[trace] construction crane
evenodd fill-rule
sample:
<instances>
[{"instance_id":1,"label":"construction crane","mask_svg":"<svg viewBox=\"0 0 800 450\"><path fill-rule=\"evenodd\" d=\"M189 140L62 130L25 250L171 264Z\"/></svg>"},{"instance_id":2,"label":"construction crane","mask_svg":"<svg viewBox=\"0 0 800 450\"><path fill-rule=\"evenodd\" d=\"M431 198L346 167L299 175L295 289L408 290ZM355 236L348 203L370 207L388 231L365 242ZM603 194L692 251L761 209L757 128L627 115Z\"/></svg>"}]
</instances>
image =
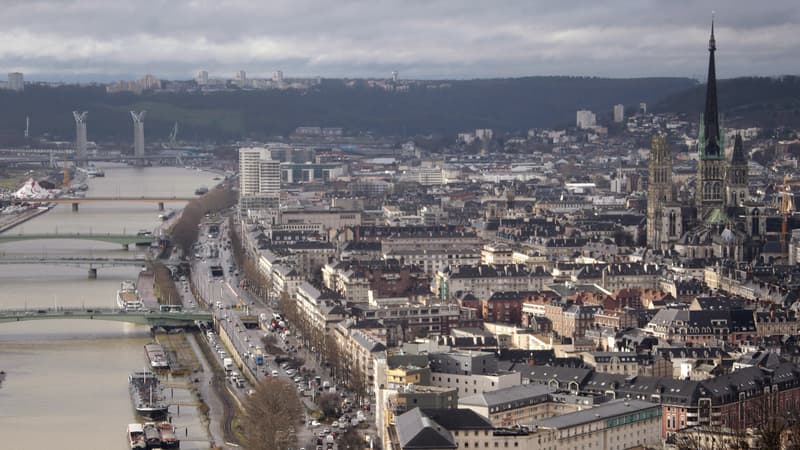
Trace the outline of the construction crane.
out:
<instances>
[{"instance_id":1,"label":"construction crane","mask_svg":"<svg viewBox=\"0 0 800 450\"><path fill-rule=\"evenodd\" d=\"M780 212L782 217L781 232L781 253L784 258L788 258L788 247L787 243L788 225L788 218L794 208L791 192L791 187L789 183L790 176L785 174L781 192L781 201Z\"/></svg>"}]
</instances>

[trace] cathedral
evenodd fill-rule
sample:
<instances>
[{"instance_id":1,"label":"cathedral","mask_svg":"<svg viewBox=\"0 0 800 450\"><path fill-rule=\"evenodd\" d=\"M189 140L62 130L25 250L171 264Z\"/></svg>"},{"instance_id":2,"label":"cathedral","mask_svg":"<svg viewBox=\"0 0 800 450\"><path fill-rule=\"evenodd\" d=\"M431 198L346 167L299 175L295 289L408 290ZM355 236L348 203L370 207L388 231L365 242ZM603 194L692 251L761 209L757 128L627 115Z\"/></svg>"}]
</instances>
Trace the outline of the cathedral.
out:
<instances>
[{"instance_id":1,"label":"cathedral","mask_svg":"<svg viewBox=\"0 0 800 450\"><path fill-rule=\"evenodd\" d=\"M649 247L664 254L672 254L693 259L726 258L738 261L751 261L758 257L765 240L766 214L764 206L750 201L748 187L748 161L741 137L736 135L730 157L726 157L725 146L718 112L715 64L716 44L712 22L709 50L708 76L704 111L701 120L697 146L698 154L698 165L694 188L694 200L679 199L672 180L672 154L664 136L657 135L653 137L650 152L647 203L647 243Z\"/></svg>"}]
</instances>

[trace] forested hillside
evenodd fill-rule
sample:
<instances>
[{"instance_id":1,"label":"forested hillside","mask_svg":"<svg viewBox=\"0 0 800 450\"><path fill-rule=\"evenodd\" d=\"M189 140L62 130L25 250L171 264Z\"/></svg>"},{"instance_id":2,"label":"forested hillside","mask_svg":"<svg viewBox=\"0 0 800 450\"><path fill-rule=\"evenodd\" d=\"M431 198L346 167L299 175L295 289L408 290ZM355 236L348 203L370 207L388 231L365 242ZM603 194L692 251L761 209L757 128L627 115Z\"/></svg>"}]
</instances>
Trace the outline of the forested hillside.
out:
<instances>
[{"instance_id":1,"label":"forested hillside","mask_svg":"<svg viewBox=\"0 0 800 450\"><path fill-rule=\"evenodd\" d=\"M48 135L55 139L74 140L73 110L89 110L88 129L89 139L98 141L131 139L132 129L129 109L148 110L145 127L148 140L165 140L176 121L180 127L179 139L219 141L246 138L264 139L270 136L286 135L299 126L341 127L351 132L370 132L393 135L444 133L450 134L477 128L491 128L501 131L521 131L531 128L574 124L576 110L586 108L609 117L614 104L621 103L631 108L641 102L652 103L695 86L695 81L683 78L612 79L569 77L530 77L510 79L462 80L435 82L450 85L446 88L412 87L408 92L393 92L362 86L348 87L340 80L324 80L320 86L309 91L232 91L207 94L185 93L107 94L102 87L51 87L28 86L24 92L0 91L0 135L7 139L23 134L26 115L31 118L31 136Z\"/></svg>"}]
</instances>

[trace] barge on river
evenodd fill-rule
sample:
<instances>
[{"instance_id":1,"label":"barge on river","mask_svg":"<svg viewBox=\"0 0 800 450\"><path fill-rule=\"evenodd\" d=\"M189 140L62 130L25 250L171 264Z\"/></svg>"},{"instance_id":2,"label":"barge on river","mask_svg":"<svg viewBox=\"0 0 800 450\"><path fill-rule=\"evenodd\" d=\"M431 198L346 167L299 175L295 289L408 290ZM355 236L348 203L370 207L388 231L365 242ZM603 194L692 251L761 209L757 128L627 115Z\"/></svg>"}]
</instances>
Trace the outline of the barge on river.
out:
<instances>
[{"instance_id":1,"label":"barge on river","mask_svg":"<svg viewBox=\"0 0 800 450\"><path fill-rule=\"evenodd\" d=\"M153 372L145 371L134 372L129 375L129 389L132 402L137 413L142 416L153 419L157 419L165 416L168 410L168 406L163 397L163 391L157 376Z\"/></svg>"}]
</instances>

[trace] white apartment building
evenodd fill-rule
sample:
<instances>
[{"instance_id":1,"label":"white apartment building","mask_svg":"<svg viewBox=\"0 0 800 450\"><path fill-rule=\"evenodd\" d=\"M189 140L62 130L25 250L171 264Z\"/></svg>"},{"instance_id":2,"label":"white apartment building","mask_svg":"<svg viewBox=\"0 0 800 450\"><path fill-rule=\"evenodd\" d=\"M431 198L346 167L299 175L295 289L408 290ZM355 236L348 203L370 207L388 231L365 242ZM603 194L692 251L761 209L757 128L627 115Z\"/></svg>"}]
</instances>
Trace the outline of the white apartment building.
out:
<instances>
[{"instance_id":1,"label":"white apartment building","mask_svg":"<svg viewBox=\"0 0 800 450\"><path fill-rule=\"evenodd\" d=\"M480 251L474 247L450 247L448 248L433 248L395 249L389 252L382 253L383 259L395 259L404 261L405 264L418 266L425 272L432 275L445 268L451 265L457 266L464 265L476 265L480 263L481 259Z\"/></svg>"},{"instance_id":2,"label":"white apartment building","mask_svg":"<svg viewBox=\"0 0 800 450\"><path fill-rule=\"evenodd\" d=\"M239 149L239 155L240 195L245 196L258 194L260 188L261 160L269 160L271 157L269 149L261 147L248 147Z\"/></svg>"},{"instance_id":3,"label":"white apartment building","mask_svg":"<svg viewBox=\"0 0 800 450\"><path fill-rule=\"evenodd\" d=\"M8 73L8 78L7 87L9 90L20 91L24 91L24 77L23 73L17 72Z\"/></svg>"},{"instance_id":4,"label":"white apartment building","mask_svg":"<svg viewBox=\"0 0 800 450\"><path fill-rule=\"evenodd\" d=\"M443 169L440 167L421 167L415 170L416 181L425 186L440 185L444 184L444 180Z\"/></svg>"},{"instance_id":5,"label":"white apartment building","mask_svg":"<svg viewBox=\"0 0 800 450\"><path fill-rule=\"evenodd\" d=\"M596 126L596 115L592 111L586 110L578 110L576 114L576 126L581 129L587 129Z\"/></svg>"},{"instance_id":6,"label":"white apartment building","mask_svg":"<svg viewBox=\"0 0 800 450\"><path fill-rule=\"evenodd\" d=\"M613 119L615 123L619 123L623 122L624 118L624 105L622 104L616 104L618 105L614 105L613 112Z\"/></svg>"},{"instance_id":7,"label":"white apartment building","mask_svg":"<svg viewBox=\"0 0 800 450\"><path fill-rule=\"evenodd\" d=\"M263 147L248 147L239 149L239 160L240 190L241 206L245 209L263 209L277 204L280 197L281 180L280 173L280 162L272 160L270 150Z\"/></svg>"},{"instance_id":8,"label":"white apartment building","mask_svg":"<svg viewBox=\"0 0 800 450\"><path fill-rule=\"evenodd\" d=\"M471 395L480 394L500 389L507 388L521 384L521 374L518 372L512 372L485 374L472 373L470 374L461 374L441 372L431 372L430 383L432 386L445 387L457 390L459 397L463 397Z\"/></svg>"}]
</instances>

